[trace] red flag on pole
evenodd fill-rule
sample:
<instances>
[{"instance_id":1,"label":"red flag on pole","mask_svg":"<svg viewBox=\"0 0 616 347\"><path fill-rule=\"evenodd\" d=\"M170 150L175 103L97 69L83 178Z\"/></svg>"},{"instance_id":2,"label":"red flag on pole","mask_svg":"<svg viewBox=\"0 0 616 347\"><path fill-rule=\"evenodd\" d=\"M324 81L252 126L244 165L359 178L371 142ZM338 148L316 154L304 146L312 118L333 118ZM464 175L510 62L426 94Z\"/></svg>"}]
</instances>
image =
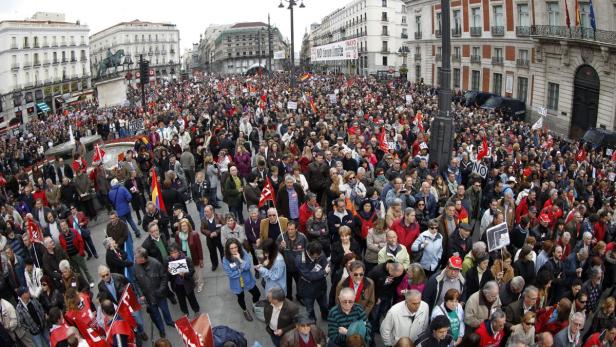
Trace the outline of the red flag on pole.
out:
<instances>
[{"instance_id":1,"label":"red flag on pole","mask_svg":"<svg viewBox=\"0 0 616 347\"><path fill-rule=\"evenodd\" d=\"M484 135L482 142L482 146L480 150L478 152L476 160L478 161L482 160L488 153L488 144L487 139Z\"/></svg>"},{"instance_id":2,"label":"red flag on pole","mask_svg":"<svg viewBox=\"0 0 616 347\"><path fill-rule=\"evenodd\" d=\"M582 146L578 151L576 155L576 161L579 162L585 161L587 156L587 153L584 147Z\"/></svg>"},{"instance_id":3,"label":"red flag on pole","mask_svg":"<svg viewBox=\"0 0 616 347\"><path fill-rule=\"evenodd\" d=\"M105 152L104 150L100 148L99 144L95 145L95 150L92 159L93 162L102 161L103 158L105 154Z\"/></svg>"},{"instance_id":4,"label":"red flag on pole","mask_svg":"<svg viewBox=\"0 0 616 347\"><path fill-rule=\"evenodd\" d=\"M567 0L565 0L565 9L566 21L566 25L569 29L570 27L570 19L568 7Z\"/></svg>"},{"instance_id":5,"label":"red flag on pole","mask_svg":"<svg viewBox=\"0 0 616 347\"><path fill-rule=\"evenodd\" d=\"M415 116L414 122L418 128L421 132L424 132L423 119L423 114L420 112L422 111L417 111L416 115Z\"/></svg>"},{"instance_id":6,"label":"red flag on pole","mask_svg":"<svg viewBox=\"0 0 616 347\"><path fill-rule=\"evenodd\" d=\"M136 328L137 324L132 314L133 312L137 312L142 308L138 301L137 297L132 289L131 285L129 284L122 295L121 299L118 304L118 308L117 309L118 313L122 318L125 321L129 324L131 328Z\"/></svg>"},{"instance_id":7,"label":"red flag on pole","mask_svg":"<svg viewBox=\"0 0 616 347\"><path fill-rule=\"evenodd\" d=\"M151 195L152 200L160 211L166 212L166 210L162 196L162 195L156 172L154 168L150 171L152 172L152 176Z\"/></svg>"},{"instance_id":8,"label":"red flag on pole","mask_svg":"<svg viewBox=\"0 0 616 347\"><path fill-rule=\"evenodd\" d=\"M266 181L264 186L262 190L258 205L259 208L263 206L264 205L266 201L272 201L275 206L276 203L275 198L275 194L273 186L270 181L268 177L266 177Z\"/></svg>"},{"instance_id":9,"label":"red flag on pole","mask_svg":"<svg viewBox=\"0 0 616 347\"><path fill-rule=\"evenodd\" d=\"M384 152L389 152L389 147L385 141L385 130L382 126L381 130L377 136L377 138L379 145L379 149L380 149Z\"/></svg>"},{"instance_id":10,"label":"red flag on pole","mask_svg":"<svg viewBox=\"0 0 616 347\"><path fill-rule=\"evenodd\" d=\"M198 335L188 319L187 316L184 316L179 319L175 321L175 325L178 332L184 343L187 347L201 347L202 345Z\"/></svg>"},{"instance_id":11,"label":"red flag on pole","mask_svg":"<svg viewBox=\"0 0 616 347\"><path fill-rule=\"evenodd\" d=\"M315 114L316 116L317 112L317 109L312 96L310 96L310 100L309 101L311 109L314 115Z\"/></svg>"},{"instance_id":12,"label":"red flag on pole","mask_svg":"<svg viewBox=\"0 0 616 347\"><path fill-rule=\"evenodd\" d=\"M36 242L43 243L43 233L38 223L29 217L27 217L26 224L26 229L28 233L31 242Z\"/></svg>"}]
</instances>

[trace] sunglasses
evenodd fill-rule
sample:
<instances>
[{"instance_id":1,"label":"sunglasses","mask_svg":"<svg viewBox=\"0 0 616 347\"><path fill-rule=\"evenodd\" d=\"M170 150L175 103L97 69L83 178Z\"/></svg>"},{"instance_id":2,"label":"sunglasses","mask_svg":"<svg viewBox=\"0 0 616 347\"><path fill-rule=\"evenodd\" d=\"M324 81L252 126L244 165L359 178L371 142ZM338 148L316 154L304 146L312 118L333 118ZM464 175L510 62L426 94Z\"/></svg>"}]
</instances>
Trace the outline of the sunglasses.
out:
<instances>
[{"instance_id":1,"label":"sunglasses","mask_svg":"<svg viewBox=\"0 0 616 347\"><path fill-rule=\"evenodd\" d=\"M583 300L585 301L579 301L580 304L586 304L587 302L587 300Z\"/></svg>"},{"instance_id":2,"label":"sunglasses","mask_svg":"<svg viewBox=\"0 0 616 347\"><path fill-rule=\"evenodd\" d=\"M439 227L432 226L428 228L431 230L437 230L438 228Z\"/></svg>"},{"instance_id":3,"label":"sunglasses","mask_svg":"<svg viewBox=\"0 0 616 347\"><path fill-rule=\"evenodd\" d=\"M363 277L364 275L364 273L353 273L353 276L356 277Z\"/></svg>"},{"instance_id":4,"label":"sunglasses","mask_svg":"<svg viewBox=\"0 0 616 347\"><path fill-rule=\"evenodd\" d=\"M354 303L354 300L341 300L340 302L343 304L350 304Z\"/></svg>"},{"instance_id":5,"label":"sunglasses","mask_svg":"<svg viewBox=\"0 0 616 347\"><path fill-rule=\"evenodd\" d=\"M530 321L532 322L524 322L524 324L531 326L529 325L534 325L535 323L535 321Z\"/></svg>"}]
</instances>

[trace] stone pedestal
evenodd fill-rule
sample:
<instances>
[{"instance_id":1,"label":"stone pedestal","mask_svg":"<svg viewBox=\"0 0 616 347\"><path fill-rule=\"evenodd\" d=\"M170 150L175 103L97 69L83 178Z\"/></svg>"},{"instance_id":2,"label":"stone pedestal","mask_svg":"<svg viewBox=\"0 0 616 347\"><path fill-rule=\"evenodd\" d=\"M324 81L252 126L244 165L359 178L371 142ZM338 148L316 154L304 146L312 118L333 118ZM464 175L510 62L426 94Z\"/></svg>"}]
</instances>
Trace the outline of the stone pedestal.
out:
<instances>
[{"instance_id":1,"label":"stone pedestal","mask_svg":"<svg viewBox=\"0 0 616 347\"><path fill-rule=\"evenodd\" d=\"M127 101L127 80L123 77L117 77L109 79L96 82L95 88L96 88L100 107L107 107L120 105L124 105Z\"/></svg>"}]
</instances>

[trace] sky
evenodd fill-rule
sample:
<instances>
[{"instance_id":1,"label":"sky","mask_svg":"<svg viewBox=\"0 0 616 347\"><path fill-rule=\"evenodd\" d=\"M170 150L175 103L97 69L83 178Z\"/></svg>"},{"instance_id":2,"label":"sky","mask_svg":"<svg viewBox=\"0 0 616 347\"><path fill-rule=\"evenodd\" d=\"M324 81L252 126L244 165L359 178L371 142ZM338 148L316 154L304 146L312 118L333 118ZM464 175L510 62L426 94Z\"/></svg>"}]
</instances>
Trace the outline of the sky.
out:
<instances>
[{"instance_id":1,"label":"sky","mask_svg":"<svg viewBox=\"0 0 616 347\"><path fill-rule=\"evenodd\" d=\"M211 24L227 24L231 23L261 21L267 24L267 17L270 12L272 26L278 27L285 38L290 38L290 10L277 8L281 0L225 0L221 1L205 0L198 1L178 0L105 0L101 1L83 0L0 0L0 20L21 20L29 18L36 12L60 12L66 14L66 21L73 22L79 20L90 27L90 35L120 22L125 22L137 19L144 21L174 23L180 31L180 44L182 53L200 40L199 36ZM345 0L304 0L305 8L294 7L295 51L299 52L303 35L311 23L320 22L322 17L349 2ZM295 0L299 4L301 0Z\"/></svg>"}]
</instances>

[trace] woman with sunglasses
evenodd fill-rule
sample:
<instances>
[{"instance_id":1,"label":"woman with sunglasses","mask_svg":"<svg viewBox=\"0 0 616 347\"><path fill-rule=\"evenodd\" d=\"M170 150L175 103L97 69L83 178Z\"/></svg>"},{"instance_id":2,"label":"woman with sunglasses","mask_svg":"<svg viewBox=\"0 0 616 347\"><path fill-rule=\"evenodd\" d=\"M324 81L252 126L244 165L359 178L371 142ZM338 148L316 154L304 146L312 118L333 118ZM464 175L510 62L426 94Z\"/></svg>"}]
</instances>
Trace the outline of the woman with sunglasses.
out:
<instances>
[{"instance_id":1,"label":"woman with sunglasses","mask_svg":"<svg viewBox=\"0 0 616 347\"><path fill-rule=\"evenodd\" d=\"M350 288L355 289L355 303L359 304L364 310L368 317L375 303L374 283L370 278L366 277L366 268L363 262L359 260L353 260L348 267L349 271L349 278L339 281L336 287L336 304L340 304L339 296L342 289L345 288Z\"/></svg>"},{"instance_id":2,"label":"woman with sunglasses","mask_svg":"<svg viewBox=\"0 0 616 347\"><path fill-rule=\"evenodd\" d=\"M245 291L249 291L252 295L253 304L259 301L261 293L256 285L256 280L251 271L253 264L252 257L243 249L241 244L237 239L231 238L225 243L225 255L223 261L223 268L225 273L229 279L230 291L237 296L238 304L242 308L244 316L247 321L252 321L253 319L246 306L245 299Z\"/></svg>"},{"instance_id":3,"label":"woman with sunglasses","mask_svg":"<svg viewBox=\"0 0 616 347\"><path fill-rule=\"evenodd\" d=\"M535 336L535 332L536 314L530 310L529 312L525 313L521 323L511 327L511 334L508 340L506 347L512 347L517 346L521 343L530 346L534 344Z\"/></svg>"}]
</instances>

